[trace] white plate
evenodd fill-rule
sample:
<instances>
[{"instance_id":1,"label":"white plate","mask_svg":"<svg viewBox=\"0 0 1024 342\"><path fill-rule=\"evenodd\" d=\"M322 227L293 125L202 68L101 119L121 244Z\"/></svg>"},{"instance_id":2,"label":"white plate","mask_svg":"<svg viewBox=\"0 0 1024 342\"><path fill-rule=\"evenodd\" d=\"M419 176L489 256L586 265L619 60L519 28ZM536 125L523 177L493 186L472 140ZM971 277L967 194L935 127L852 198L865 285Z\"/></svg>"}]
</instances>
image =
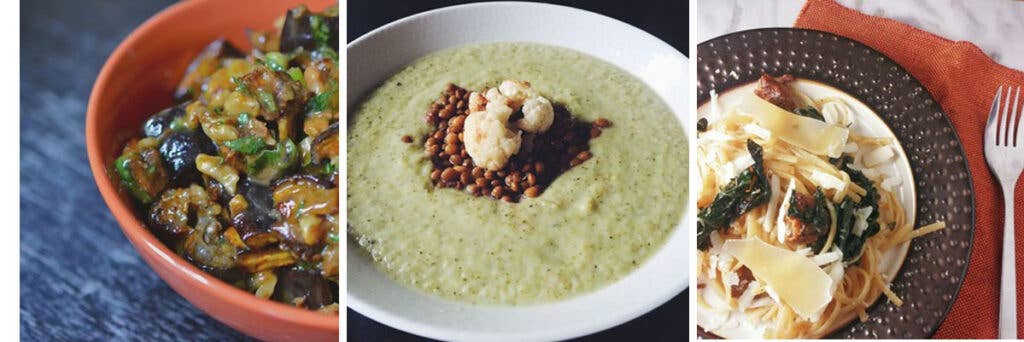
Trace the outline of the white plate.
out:
<instances>
[{"instance_id":1,"label":"white plate","mask_svg":"<svg viewBox=\"0 0 1024 342\"><path fill-rule=\"evenodd\" d=\"M798 78L791 85L796 91L816 100L832 97L841 99L852 111L854 125L851 132L864 136L893 138L897 143L894 147L895 155L892 161L879 167L880 172L900 178L900 185L893 188L893 192L902 204L908 222L915 222L916 200L912 170L905 152L893 133L877 113L858 99L837 88L816 81ZM909 249L909 241L882 253L880 263L881 273L891 281L896 275L901 267ZM718 95L718 100L721 110L737 107L745 95L752 94L758 82L753 82L731 88ZM746 329L730 329L721 331L710 331L716 335L728 338L746 338L755 339L760 338L754 331ZM710 109L710 100L698 108L697 113L698 118L707 116ZM854 312L838 320L843 323L834 328L840 328L848 324L857 316ZM699 325L701 317L698 306L695 310Z\"/></svg>"},{"instance_id":2,"label":"white plate","mask_svg":"<svg viewBox=\"0 0 1024 342\"><path fill-rule=\"evenodd\" d=\"M644 82L656 92L687 127L696 124L688 107L687 58L662 41L635 27L599 14L562 6L513 2L491 2L442 8L402 19L370 32L348 45L348 102L350 110L390 75L419 58L441 49L473 43L500 41L532 42L565 47L586 53L622 68ZM444 340L499 341L559 340L590 334L631 320L657 307L682 292L687 286L690 255L689 236L691 232L687 211L678 226L661 249L635 271L605 288L556 303L518 307L472 306L435 297L399 285L377 270L368 256L349 240L347 258L347 305L354 310L379 322L414 334ZM685 331L687 318L681 315L678 325L669 328Z\"/></svg>"}]
</instances>

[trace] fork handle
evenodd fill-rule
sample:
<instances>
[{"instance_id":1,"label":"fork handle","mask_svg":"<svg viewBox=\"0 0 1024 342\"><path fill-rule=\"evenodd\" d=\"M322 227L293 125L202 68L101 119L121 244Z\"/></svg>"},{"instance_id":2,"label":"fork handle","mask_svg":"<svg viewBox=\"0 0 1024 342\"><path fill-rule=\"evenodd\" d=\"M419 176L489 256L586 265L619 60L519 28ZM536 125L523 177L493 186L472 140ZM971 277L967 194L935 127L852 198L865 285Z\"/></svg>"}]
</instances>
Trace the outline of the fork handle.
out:
<instances>
[{"instance_id":1,"label":"fork handle","mask_svg":"<svg viewBox=\"0 0 1024 342\"><path fill-rule=\"evenodd\" d=\"M999 324L999 339L1017 339L1017 311L1015 255L1014 230L1014 203L1013 192L1016 181L1002 184L1005 207L1005 213L1003 237L1002 256L1000 305Z\"/></svg>"}]
</instances>

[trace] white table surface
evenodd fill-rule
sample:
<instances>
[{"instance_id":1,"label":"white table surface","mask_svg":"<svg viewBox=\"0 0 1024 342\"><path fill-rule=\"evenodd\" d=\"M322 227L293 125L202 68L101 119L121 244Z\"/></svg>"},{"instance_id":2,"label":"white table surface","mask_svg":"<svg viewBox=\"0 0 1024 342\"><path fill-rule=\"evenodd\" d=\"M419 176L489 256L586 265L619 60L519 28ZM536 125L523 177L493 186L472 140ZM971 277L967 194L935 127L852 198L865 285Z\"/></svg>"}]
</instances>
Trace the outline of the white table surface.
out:
<instances>
[{"instance_id":1,"label":"white table surface","mask_svg":"<svg viewBox=\"0 0 1024 342\"><path fill-rule=\"evenodd\" d=\"M978 46L996 61L1006 66L1024 71L1024 1L1000 0L838 0L841 4L867 14L894 19L949 39L969 41ZM696 5L696 42L701 42L723 34L748 29L770 27L791 27L804 4L804 0L699 0Z\"/></svg>"}]
</instances>

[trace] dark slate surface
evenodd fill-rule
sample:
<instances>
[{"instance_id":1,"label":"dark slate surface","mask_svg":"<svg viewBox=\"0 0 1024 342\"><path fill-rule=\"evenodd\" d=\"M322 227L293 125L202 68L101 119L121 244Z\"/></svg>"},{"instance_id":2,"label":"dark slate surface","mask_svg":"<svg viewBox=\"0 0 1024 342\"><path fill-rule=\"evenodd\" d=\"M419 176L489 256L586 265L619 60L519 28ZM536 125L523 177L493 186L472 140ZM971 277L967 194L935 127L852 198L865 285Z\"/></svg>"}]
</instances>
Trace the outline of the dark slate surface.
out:
<instances>
[{"instance_id":1,"label":"dark slate surface","mask_svg":"<svg viewBox=\"0 0 1024 342\"><path fill-rule=\"evenodd\" d=\"M567 5L600 13L623 21L649 32L670 44L684 54L688 54L688 10L686 1L651 1L647 2L621 1L570 0L566 1L544 1ZM686 341L688 334L688 291L684 292L672 300L644 316L609 330L579 339L585 341ZM349 2L348 40L351 41L380 26L409 15L436 8L467 2L454 0L354 0ZM372 320L349 309L347 319L349 341L416 341L422 338L399 331Z\"/></svg>"},{"instance_id":2,"label":"dark slate surface","mask_svg":"<svg viewBox=\"0 0 1024 342\"><path fill-rule=\"evenodd\" d=\"M244 336L194 308L165 284L141 259L122 233L100 196L88 166L84 138L84 117L91 87L103 63L120 41L135 27L174 1L86 1L34 0L21 3L21 128L21 180L20 314L22 339L34 341L82 340L114 341L133 340L163 341L178 340L244 340Z\"/></svg>"}]
</instances>

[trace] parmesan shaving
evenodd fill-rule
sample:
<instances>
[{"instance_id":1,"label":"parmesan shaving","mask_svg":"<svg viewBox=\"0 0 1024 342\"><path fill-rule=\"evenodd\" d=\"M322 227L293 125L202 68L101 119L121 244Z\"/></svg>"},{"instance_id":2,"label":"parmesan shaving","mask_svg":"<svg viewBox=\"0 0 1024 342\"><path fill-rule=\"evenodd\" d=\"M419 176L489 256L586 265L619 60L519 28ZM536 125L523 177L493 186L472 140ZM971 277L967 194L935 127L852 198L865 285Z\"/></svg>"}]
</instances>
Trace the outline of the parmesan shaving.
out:
<instances>
[{"instance_id":1,"label":"parmesan shaving","mask_svg":"<svg viewBox=\"0 0 1024 342\"><path fill-rule=\"evenodd\" d=\"M893 192L896 187L902 184L902 182L901 178L895 177L887 177L881 184L881 185L886 191Z\"/></svg>"},{"instance_id":2,"label":"parmesan shaving","mask_svg":"<svg viewBox=\"0 0 1024 342\"><path fill-rule=\"evenodd\" d=\"M834 262L838 260L842 257L842 252L838 250L838 248L833 247L832 251L814 256L810 258L816 265L821 266L827 265Z\"/></svg>"},{"instance_id":3,"label":"parmesan shaving","mask_svg":"<svg viewBox=\"0 0 1024 342\"><path fill-rule=\"evenodd\" d=\"M769 175L770 193L770 197L766 212L762 219L762 225L766 231L770 231L773 226L772 218L776 217L776 213L782 196L784 196L780 193L781 187L779 177L773 175Z\"/></svg>"},{"instance_id":4,"label":"parmesan shaving","mask_svg":"<svg viewBox=\"0 0 1024 342\"><path fill-rule=\"evenodd\" d=\"M827 305L832 299L831 289L833 281L824 271L809 259L790 250L770 245L758 239L730 240L723 245L723 252L731 255L744 265L749 268L756 278L773 287L781 300L803 318L808 319Z\"/></svg>"},{"instance_id":5,"label":"parmesan shaving","mask_svg":"<svg viewBox=\"0 0 1024 342\"><path fill-rule=\"evenodd\" d=\"M821 105L821 113L826 122L830 124L846 127L852 126L852 121L849 107L839 99L831 99Z\"/></svg>"},{"instance_id":6,"label":"parmesan shaving","mask_svg":"<svg viewBox=\"0 0 1024 342\"><path fill-rule=\"evenodd\" d=\"M868 228L867 218L869 217L873 210L872 206L867 206L867 207L855 209L853 213L855 218L853 228L853 234L859 237L862 236L863 232Z\"/></svg>"},{"instance_id":7,"label":"parmesan shaving","mask_svg":"<svg viewBox=\"0 0 1024 342\"><path fill-rule=\"evenodd\" d=\"M867 167L872 168L882 164L892 159L895 155L891 147L884 145L871 151L864 155L863 160L863 164Z\"/></svg>"},{"instance_id":8,"label":"parmesan shaving","mask_svg":"<svg viewBox=\"0 0 1024 342\"><path fill-rule=\"evenodd\" d=\"M817 184L826 189L832 189L837 191L841 191L845 190L847 183L840 179L830 174L824 173L817 170L813 170L808 178Z\"/></svg>"},{"instance_id":9,"label":"parmesan shaving","mask_svg":"<svg viewBox=\"0 0 1024 342\"><path fill-rule=\"evenodd\" d=\"M778 136L781 140L817 155L826 155L834 158L840 156L849 136L849 130L845 128L791 113L768 102L756 96L751 95L746 97L738 109L743 113L753 117L760 126L772 132L773 136Z\"/></svg>"},{"instance_id":10,"label":"parmesan shaving","mask_svg":"<svg viewBox=\"0 0 1024 342\"><path fill-rule=\"evenodd\" d=\"M764 140L768 140L772 137L772 133L768 130L755 123L748 123L742 127L745 132L751 135L755 136Z\"/></svg>"},{"instance_id":11,"label":"parmesan shaving","mask_svg":"<svg viewBox=\"0 0 1024 342\"><path fill-rule=\"evenodd\" d=\"M737 305L740 311L743 311L749 308L756 294L756 290L760 287L756 280L750 282L744 292L740 296L737 301Z\"/></svg>"},{"instance_id":12,"label":"parmesan shaving","mask_svg":"<svg viewBox=\"0 0 1024 342\"><path fill-rule=\"evenodd\" d=\"M785 222L786 213L789 209L789 205L792 195L795 190L796 185L795 181L791 178L786 192L780 204L776 224L777 240L781 243L785 243L785 238L788 233L788 228Z\"/></svg>"},{"instance_id":13,"label":"parmesan shaving","mask_svg":"<svg viewBox=\"0 0 1024 342\"><path fill-rule=\"evenodd\" d=\"M850 141L846 144L843 149L843 153L855 153L859 151L859 145L855 142Z\"/></svg>"}]
</instances>

